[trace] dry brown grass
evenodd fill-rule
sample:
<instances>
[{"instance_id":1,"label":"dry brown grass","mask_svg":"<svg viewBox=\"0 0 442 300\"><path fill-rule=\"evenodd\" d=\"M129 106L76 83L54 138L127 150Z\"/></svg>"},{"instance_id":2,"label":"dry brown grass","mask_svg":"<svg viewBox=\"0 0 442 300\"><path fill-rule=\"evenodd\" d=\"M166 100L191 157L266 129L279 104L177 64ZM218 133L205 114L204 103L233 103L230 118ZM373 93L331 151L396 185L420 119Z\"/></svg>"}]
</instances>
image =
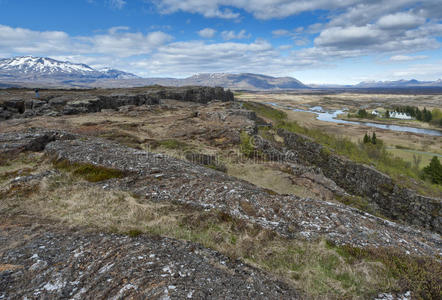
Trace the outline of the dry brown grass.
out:
<instances>
[{"instance_id":1,"label":"dry brown grass","mask_svg":"<svg viewBox=\"0 0 442 300\"><path fill-rule=\"evenodd\" d=\"M244 161L246 162L239 164L228 164L228 175L245 180L258 186L264 188L271 190L279 194L293 194L302 197L315 197L317 196L304 186L295 185L289 178L289 175L279 170L270 164L253 164L253 162Z\"/></svg>"},{"instance_id":2,"label":"dry brown grass","mask_svg":"<svg viewBox=\"0 0 442 300\"><path fill-rule=\"evenodd\" d=\"M217 211L205 211L173 203L156 203L149 199L139 198L121 190L106 190L99 184L88 183L70 172L63 172L58 175L20 185L2 184L0 190L9 192L1 199L0 214L29 214L75 226L79 225L106 231L122 233L134 236L144 233L149 233L197 242L205 246L219 251L231 257L238 258L274 274L278 277L300 288L312 298L363 298L376 294L376 292L399 289L398 280L388 275L383 264L367 260L349 261L339 253L338 249L330 246L323 241L310 242L284 239L273 232L242 220L235 219L225 213ZM50 168L50 162L42 162L39 169ZM245 209L250 210L254 207L245 205Z\"/></svg>"}]
</instances>

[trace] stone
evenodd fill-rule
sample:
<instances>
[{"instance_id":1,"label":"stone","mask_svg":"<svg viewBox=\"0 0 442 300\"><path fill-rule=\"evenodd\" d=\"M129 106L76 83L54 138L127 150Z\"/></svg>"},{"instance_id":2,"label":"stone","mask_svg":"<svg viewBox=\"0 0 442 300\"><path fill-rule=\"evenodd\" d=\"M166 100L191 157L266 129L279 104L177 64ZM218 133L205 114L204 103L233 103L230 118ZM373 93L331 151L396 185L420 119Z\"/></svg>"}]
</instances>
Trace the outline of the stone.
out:
<instances>
[{"instance_id":1,"label":"stone","mask_svg":"<svg viewBox=\"0 0 442 300\"><path fill-rule=\"evenodd\" d=\"M25 111L25 101L20 99L16 100L7 100L3 102L3 105L6 109L7 110L19 113L21 114L22 113Z\"/></svg>"}]
</instances>

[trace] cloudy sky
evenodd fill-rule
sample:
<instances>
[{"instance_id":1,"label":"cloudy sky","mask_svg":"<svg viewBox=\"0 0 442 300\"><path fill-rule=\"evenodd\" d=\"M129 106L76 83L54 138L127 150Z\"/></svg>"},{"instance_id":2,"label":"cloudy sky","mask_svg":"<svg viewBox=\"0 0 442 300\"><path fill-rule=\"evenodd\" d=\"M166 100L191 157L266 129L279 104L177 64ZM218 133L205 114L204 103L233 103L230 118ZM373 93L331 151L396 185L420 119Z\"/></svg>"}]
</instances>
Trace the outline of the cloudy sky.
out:
<instances>
[{"instance_id":1,"label":"cloudy sky","mask_svg":"<svg viewBox=\"0 0 442 300\"><path fill-rule=\"evenodd\" d=\"M99 68L109 66L147 77L184 77L203 72L243 72L260 73L277 76L292 76L306 83L334 83L347 84L370 80L392 80L403 79L435 80L442 77L442 4L440 0L223 0L68 0L0 0L0 57L6 57L26 55L43 56L83 63Z\"/></svg>"}]
</instances>

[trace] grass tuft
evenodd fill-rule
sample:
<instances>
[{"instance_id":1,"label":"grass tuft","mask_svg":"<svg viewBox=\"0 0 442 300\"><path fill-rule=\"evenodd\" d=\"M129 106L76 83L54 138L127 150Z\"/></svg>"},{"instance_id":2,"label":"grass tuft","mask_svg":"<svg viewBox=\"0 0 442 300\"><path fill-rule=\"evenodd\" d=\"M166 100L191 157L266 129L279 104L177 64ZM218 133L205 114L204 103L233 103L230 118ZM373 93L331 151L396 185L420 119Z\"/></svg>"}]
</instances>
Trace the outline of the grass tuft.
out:
<instances>
[{"instance_id":1,"label":"grass tuft","mask_svg":"<svg viewBox=\"0 0 442 300\"><path fill-rule=\"evenodd\" d=\"M98 182L115 178L121 178L127 175L123 171L95 165L91 164L79 163L72 163L66 160L63 160L54 162L55 168L73 173L73 175L78 176L90 182Z\"/></svg>"}]
</instances>

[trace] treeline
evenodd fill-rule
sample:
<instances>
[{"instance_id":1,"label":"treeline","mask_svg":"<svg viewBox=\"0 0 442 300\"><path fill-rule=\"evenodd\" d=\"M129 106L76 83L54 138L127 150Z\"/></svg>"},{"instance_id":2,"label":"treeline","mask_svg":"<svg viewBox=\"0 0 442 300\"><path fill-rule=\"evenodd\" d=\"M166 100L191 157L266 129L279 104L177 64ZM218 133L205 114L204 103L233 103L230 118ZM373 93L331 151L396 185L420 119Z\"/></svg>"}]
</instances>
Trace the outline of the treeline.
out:
<instances>
[{"instance_id":1,"label":"treeline","mask_svg":"<svg viewBox=\"0 0 442 300\"><path fill-rule=\"evenodd\" d=\"M418 107L412 106L394 106L394 111L402 113L405 113L415 118L420 121L429 122L432 120L432 112L428 110L424 107L423 111L422 109L421 111Z\"/></svg>"},{"instance_id":2,"label":"treeline","mask_svg":"<svg viewBox=\"0 0 442 300\"><path fill-rule=\"evenodd\" d=\"M376 116L368 112L364 109L359 109L361 110L358 110L356 115L351 115L349 112L348 116L349 118L352 117L362 118L369 119L374 119Z\"/></svg>"},{"instance_id":3,"label":"treeline","mask_svg":"<svg viewBox=\"0 0 442 300\"><path fill-rule=\"evenodd\" d=\"M420 121L426 122L430 123L434 125L442 126L442 112L441 110L436 108L430 111L425 108L421 111L418 107L412 106L394 106L394 111L408 114L409 115Z\"/></svg>"}]
</instances>

